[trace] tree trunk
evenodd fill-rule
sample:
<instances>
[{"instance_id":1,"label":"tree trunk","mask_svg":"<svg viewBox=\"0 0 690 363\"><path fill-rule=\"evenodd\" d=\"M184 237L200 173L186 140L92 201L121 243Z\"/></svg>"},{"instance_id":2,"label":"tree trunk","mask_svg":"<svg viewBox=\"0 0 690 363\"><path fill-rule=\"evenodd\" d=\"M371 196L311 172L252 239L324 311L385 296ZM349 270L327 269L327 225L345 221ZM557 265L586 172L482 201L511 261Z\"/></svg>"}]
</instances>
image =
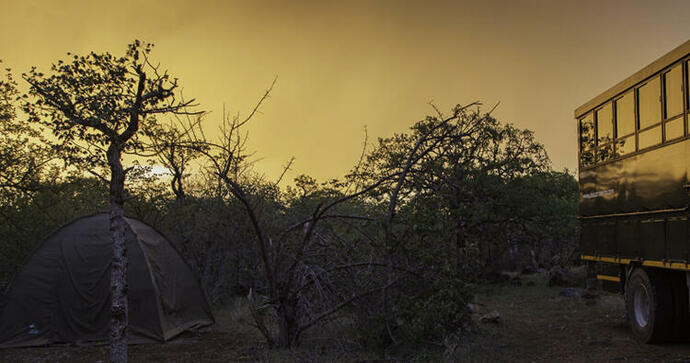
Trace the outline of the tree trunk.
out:
<instances>
[{"instance_id":1,"label":"tree trunk","mask_svg":"<svg viewBox=\"0 0 690 363\"><path fill-rule=\"evenodd\" d=\"M112 296L111 315L111 339L110 362L127 362L127 334L128 316L127 293L127 256L125 236L124 203L124 188L125 174L121 161L121 151L116 144L111 144L107 152L108 162L111 170L110 191L109 197L110 201L110 230L113 242L113 259L111 269L111 292Z\"/></svg>"},{"instance_id":2,"label":"tree trunk","mask_svg":"<svg viewBox=\"0 0 690 363\"><path fill-rule=\"evenodd\" d=\"M299 337L298 336L298 332L299 332L296 302L290 299L283 298L278 307L278 337L277 342L278 348L291 349L297 346Z\"/></svg>"}]
</instances>

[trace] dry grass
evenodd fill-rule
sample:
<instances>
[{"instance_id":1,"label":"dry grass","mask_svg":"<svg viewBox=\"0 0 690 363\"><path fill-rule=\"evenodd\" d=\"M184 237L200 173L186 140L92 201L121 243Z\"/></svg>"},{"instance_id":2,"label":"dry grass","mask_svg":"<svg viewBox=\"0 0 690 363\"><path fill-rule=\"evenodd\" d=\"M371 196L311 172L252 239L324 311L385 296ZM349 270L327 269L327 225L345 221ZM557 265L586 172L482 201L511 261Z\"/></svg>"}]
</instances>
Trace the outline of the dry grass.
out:
<instances>
[{"instance_id":1,"label":"dry grass","mask_svg":"<svg viewBox=\"0 0 690 363\"><path fill-rule=\"evenodd\" d=\"M597 299L565 297L560 294L564 288L547 287L545 276L532 275L523 279L523 286L485 286L475 300L488 311L498 311L501 316L498 323L479 323L480 332L453 355L453 361L474 361L549 362L553 361L580 362L638 361L686 361L690 359L690 344L645 345L634 341L626 322L623 299L620 295L600 292ZM574 288L579 292L584 292L579 288Z\"/></svg>"},{"instance_id":2,"label":"dry grass","mask_svg":"<svg viewBox=\"0 0 690 363\"><path fill-rule=\"evenodd\" d=\"M491 285L481 287L475 301L484 313L496 311L501 315L497 323L478 322L474 333L446 341L450 349L430 347L407 356L407 360L414 362L445 361L472 362L534 362L685 361L690 361L690 344L643 345L633 340L624 318L624 308L621 296L602 292L596 300L560 296L563 288L547 287L544 275L523 276L523 286ZM166 344L134 346L130 348L132 362L234 362L238 361L283 362L341 362L376 361L378 354L364 351L355 343L347 339L347 331L352 328L347 321L333 322L306 335L303 346L295 351L267 349L259 333L250 324L252 319L243 300L238 300L215 312L217 325L207 331L190 334ZM48 347L0 350L0 362L88 362L107 361L107 346L97 347Z\"/></svg>"},{"instance_id":3,"label":"dry grass","mask_svg":"<svg viewBox=\"0 0 690 363\"><path fill-rule=\"evenodd\" d=\"M130 346L129 351L129 359L133 362L217 362L240 361L256 361L256 354L264 350L261 338L254 328L248 325L248 319L249 315L246 307L241 302L237 301L213 312L217 322L213 327L191 333L186 333L170 342L163 344L153 344ZM51 346L0 350L0 362L108 362L108 346Z\"/></svg>"}]
</instances>

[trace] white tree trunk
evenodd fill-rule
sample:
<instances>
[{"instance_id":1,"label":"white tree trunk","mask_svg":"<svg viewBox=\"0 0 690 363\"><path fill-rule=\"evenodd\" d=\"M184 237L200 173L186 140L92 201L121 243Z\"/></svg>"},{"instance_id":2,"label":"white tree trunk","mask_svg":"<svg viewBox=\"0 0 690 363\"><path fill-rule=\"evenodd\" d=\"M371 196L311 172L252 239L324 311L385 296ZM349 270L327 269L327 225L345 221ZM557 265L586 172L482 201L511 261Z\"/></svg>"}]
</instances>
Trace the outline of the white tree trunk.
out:
<instances>
[{"instance_id":1,"label":"white tree trunk","mask_svg":"<svg viewBox=\"0 0 690 363\"><path fill-rule=\"evenodd\" d=\"M111 269L111 292L112 296L111 315L111 339L110 362L127 362L127 334L128 316L127 293L127 254L125 237L124 202L124 186L125 174L121 162L121 153L117 146L111 145L107 153L109 165L111 170L110 191L110 230L113 242L113 259Z\"/></svg>"}]
</instances>

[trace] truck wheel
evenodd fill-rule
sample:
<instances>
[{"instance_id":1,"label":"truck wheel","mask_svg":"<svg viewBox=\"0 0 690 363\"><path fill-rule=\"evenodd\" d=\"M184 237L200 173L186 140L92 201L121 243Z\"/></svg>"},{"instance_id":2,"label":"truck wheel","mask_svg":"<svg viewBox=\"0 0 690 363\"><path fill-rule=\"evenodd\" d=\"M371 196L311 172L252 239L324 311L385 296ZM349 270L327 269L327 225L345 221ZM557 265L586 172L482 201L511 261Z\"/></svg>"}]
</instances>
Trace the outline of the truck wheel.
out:
<instances>
[{"instance_id":1,"label":"truck wheel","mask_svg":"<svg viewBox=\"0 0 690 363\"><path fill-rule=\"evenodd\" d=\"M625 296L628 318L633 334L638 341L645 343L660 342L668 339L672 331L674 310L672 296L671 284L659 271L637 268L632 273L626 285Z\"/></svg>"}]
</instances>

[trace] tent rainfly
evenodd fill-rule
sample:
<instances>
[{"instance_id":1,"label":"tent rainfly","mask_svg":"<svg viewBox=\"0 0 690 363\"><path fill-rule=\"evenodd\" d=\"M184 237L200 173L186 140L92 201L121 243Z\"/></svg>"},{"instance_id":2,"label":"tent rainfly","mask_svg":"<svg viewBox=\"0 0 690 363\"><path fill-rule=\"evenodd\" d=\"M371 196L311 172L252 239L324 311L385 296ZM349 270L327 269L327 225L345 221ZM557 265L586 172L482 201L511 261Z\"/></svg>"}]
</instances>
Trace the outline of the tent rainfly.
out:
<instances>
[{"instance_id":1,"label":"tent rainfly","mask_svg":"<svg viewBox=\"0 0 690 363\"><path fill-rule=\"evenodd\" d=\"M58 343L97 343L107 341L109 337L110 315L110 268L112 257L112 242L109 230L109 215L104 213L79 219L63 227L46 239L34 253L23 268L14 278L0 307L0 348L44 345ZM168 341L185 331L213 324L214 320L207 302L191 270L167 239L151 227L138 220L127 218L126 244L129 261L128 268L129 342L133 344Z\"/></svg>"}]
</instances>

